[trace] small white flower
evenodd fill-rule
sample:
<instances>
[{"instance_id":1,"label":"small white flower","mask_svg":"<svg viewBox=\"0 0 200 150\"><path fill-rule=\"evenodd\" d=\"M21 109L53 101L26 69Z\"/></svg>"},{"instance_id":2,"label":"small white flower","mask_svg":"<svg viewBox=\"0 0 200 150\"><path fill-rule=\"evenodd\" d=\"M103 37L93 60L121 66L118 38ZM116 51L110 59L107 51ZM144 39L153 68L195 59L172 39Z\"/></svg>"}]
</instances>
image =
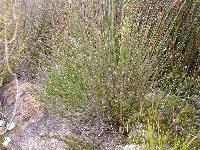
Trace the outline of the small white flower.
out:
<instances>
[{"instance_id":1,"label":"small white flower","mask_svg":"<svg viewBox=\"0 0 200 150\"><path fill-rule=\"evenodd\" d=\"M1 144L6 147L8 146L8 145L11 141L10 137L5 137L4 142Z\"/></svg>"}]
</instances>

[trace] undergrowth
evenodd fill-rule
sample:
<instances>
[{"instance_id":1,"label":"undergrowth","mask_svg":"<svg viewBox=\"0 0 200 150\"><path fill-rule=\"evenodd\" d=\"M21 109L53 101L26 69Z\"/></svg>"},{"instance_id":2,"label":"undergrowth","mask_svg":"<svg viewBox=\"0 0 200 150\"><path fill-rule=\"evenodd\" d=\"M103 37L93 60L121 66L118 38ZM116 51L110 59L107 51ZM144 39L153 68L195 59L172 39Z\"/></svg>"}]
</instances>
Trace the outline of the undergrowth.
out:
<instances>
[{"instance_id":1,"label":"undergrowth","mask_svg":"<svg viewBox=\"0 0 200 150\"><path fill-rule=\"evenodd\" d=\"M22 20L24 26L19 34L18 42L17 47L23 51L23 58L18 62L24 64L22 66L31 73L31 80L38 73L43 87L40 94L44 102L52 109L57 112L64 114L70 111L76 111L80 109L85 109L92 113L94 113L103 121L107 123L122 134L129 136L131 142L143 144L150 149L165 149L162 147L168 145L174 149L186 149L199 147L199 109L193 97L199 96L200 82L199 73L200 69L199 26L199 20L198 16L199 8L199 2L191 0L173 1L160 0L156 1L134 1L128 0L124 1L110 0L95 1L90 0L86 1L74 1L70 3L62 0L58 2L51 0L47 3L44 3L33 15L27 14ZM141 124L146 134L136 137L132 137L129 133L136 127Z\"/></svg>"}]
</instances>

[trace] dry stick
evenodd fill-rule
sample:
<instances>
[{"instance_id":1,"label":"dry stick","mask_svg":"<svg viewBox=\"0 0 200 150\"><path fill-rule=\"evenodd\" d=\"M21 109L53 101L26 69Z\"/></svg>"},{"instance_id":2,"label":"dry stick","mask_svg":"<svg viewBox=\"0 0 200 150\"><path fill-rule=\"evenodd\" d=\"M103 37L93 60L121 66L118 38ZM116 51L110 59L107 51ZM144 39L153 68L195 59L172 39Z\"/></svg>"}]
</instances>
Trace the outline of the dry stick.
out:
<instances>
[{"instance_id":1,"label":"dry stick","mask_svg":"<svg viewBox=\"0 0 200 150\"><path fill-rule=\"evenodd\" d=\"M8 44L10 44L16 39L18 26L18 21L16 16L15 9L17 2L17 0L15 0L13 5L12 8L13 17L16 22L15 25L15 29L14 34L11 39L12 40L8 41L7 34L7 27L6 18L4 14L4 22L5 20L4 28L5 34L4 38L4 42L5 48L4 46L5 53L6 65L9 73L13 75L15 77L16 87L15 104L12 116L7 126L6 127L6 128L0 135L2 135L7 132L16 114L18 106L19 103L20 105L21 100L19 98L20 94L19 96L19 83L17 77L17 75L16 74L12 72L9 62L9 57L8 50L9 52Z\"/></svg>"}]
</instances>

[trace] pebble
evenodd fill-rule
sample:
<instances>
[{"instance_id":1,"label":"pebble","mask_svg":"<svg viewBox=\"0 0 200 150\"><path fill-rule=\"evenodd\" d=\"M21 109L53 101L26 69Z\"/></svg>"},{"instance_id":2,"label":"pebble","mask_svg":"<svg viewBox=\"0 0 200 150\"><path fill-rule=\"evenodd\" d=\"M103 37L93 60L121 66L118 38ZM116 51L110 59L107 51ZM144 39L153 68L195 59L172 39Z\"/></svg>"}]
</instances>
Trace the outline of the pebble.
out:
<instances>
[{"instance_id":1,"label":"pebble","mask_svg":"<svg viewBox=\"0 0 200 150\"><path fill-rule=\"evenodd\" d=\"M1 144L5 147L7 147L11 141L10 137L5 137L4 142Z\"/></svg>"}]
</instances>

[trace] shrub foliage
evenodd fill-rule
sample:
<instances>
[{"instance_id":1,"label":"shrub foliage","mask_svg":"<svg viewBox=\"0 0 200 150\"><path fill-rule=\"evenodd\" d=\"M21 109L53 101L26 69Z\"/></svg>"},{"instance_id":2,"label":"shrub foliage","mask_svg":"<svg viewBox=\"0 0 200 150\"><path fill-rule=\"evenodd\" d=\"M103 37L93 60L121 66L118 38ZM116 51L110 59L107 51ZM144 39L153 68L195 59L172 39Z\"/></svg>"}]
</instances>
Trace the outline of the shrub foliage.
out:
<instances>
[{"instance_id":1,"label":"shrub foliage","mask_svg":"<svg viewBox=\"0 0 200 150\"><path fill-rule=\"evenodd\" d=\"M159 123L159 129L167 132L169 137L168 141L172 141L178 136L181 140L189 135L193 137L198 133L199 125L195 125L198 121L198 110L195 106L192 98L194 95L199 96L200 82L199 76L200 72L199 19L198 13L200 9L199 2L192 0L175 0L171 1L162 0L136 1L128 0L124 1L112 0L105 0L95 1L91 0L83 1L58 1L51 0L40 3L20 4L24 14L21 20L21 29L18 37L17 48L23 51L23 56L20 61L23 65L24 72L30 71L33 78L39 72L43 88L41 95L45 102L51 107L62 106L60 111L64 112L80 109L86 109L96 114L101 120L110 124L125 134L129 132L134 125L142 123L148 126L150 120L154 123Z\"/></svg>"}]
</instances>

